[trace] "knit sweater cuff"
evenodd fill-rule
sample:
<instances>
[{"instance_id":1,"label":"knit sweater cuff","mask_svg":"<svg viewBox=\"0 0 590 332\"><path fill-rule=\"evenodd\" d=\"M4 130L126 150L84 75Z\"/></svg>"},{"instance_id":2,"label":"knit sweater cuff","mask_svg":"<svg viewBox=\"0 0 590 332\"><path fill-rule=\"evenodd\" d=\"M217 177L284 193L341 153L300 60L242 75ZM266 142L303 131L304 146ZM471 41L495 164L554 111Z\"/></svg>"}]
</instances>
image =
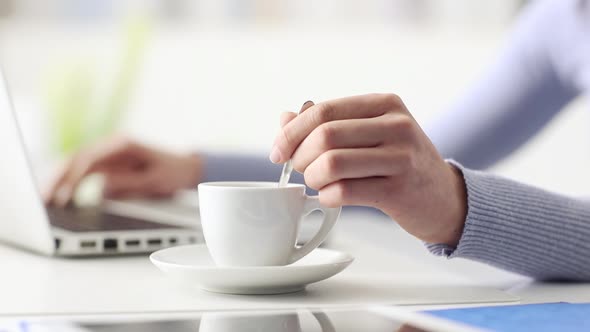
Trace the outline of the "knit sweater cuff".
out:
<instances>
[{"instance_id":1,"label":"knit sweater cuff","mask_svg":"<svg viewBox=\"0 0 590 332\"><path fill-rule=\"evenodd\" d=\"M462 235L456 248L443 244L425 244L433 254L450 258L461 257L479 261L508 270L540 279L557 279L590 280L590 206L588 202L560 195L504 178L465 168L453 160L447 161L462 171L465 182L468 202L468 210Z\"/></svg>"}]
</instances>

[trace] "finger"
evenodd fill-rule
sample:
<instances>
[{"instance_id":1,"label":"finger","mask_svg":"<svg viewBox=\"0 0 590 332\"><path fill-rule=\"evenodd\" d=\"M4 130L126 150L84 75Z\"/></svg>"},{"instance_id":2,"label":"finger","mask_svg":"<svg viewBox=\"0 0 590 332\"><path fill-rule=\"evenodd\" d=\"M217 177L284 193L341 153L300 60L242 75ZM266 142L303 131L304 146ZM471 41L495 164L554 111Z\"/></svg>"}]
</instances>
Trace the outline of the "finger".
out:
<instances>
[{"instance_id":1,"label":"finger","mask_svg":"<svg viewBox=\"0 0 590 332\"><path fill-rule=\"evenodd\" d=\"M153 153L151 150L127 138L115 138L98 145L81 154L84 157L91 160L96 169L107 165L108 167L115 166L121 161L129 162L131 161L144 160L150 157Z\"/></svg>"},{"instance_id":2,"label":"finger","mask_svg":"<svg viewBox=\"0 0 590 332\"><path fill-rule=\"evenodd\" d=\"M92 160L81 156L73 159L70 167L62 180L56 188L54 200L53 201L56 206L62 207L68 204L73 197L79 184L85 176L95 171L95 165Z\"/></svg>"},{"instance_id":3,"label":"finger","mask_svg":"<svg viewBox=\"0 0 590 332\"><path fill-rule=\"evenodd\" d=\"M78 157L72 157L61 166L54 179L42 194L43 199L46 205L50 205L63 206L67 205L74 195L77 186L72 187L68 182L69 178L78 166L79 162Z\"/></svg>"},{"instance_id":4,"label":"finger","mask_svg":"<svg viewBox=\"0 0 590 332\"><path fill-rule=\"evenodd\" d=\"M388 198L388 187L387 178L383 177L370 177L372 178L352 179L348 179L337 181L326 186L319 191L319 200L322 205L328 207L336 207L348 205L369 206L379 208Z\"/></svg>"},{"instance_id":5,"label":"finger","mask_svg":"<svg viewBox=\"0 0 590 332\"><path fill-rule=\"evenodd\" d=\"M154 192L132 191L117 191L104 196L107 199L123 199L138 198L159 199L164 198L168 198L174 195L174 192Z\"/></svg>"},{"instance_id":6,"label":"finger","mask_svg":"<svg viewBox=\"0 0 590 332\"><path fill-rule=\"evenodd\" d=\"M382 117L377 118L346 120L339 120L325 123L316 128L299 146L292 155L292 159L295 171L303 173L308 166L322 154L327 151L335 149L352 148L365 148L374 147L385 142L385 138L389 136L395 135L395 133L391 133L387 127L383 125Z\"/></svg>"},{"instance_id":7,"label":"finger","mask_svg":"<svg viewBox=\"0 0 590 332\"><path fill-rule=\"evenodd\" d=\"M114 191L107 194L104 194L104 198L109 199L145 198L155 199L160 198L167 198L175 195L175 191L154 191L132 190L122 190L118 191Z\"/></svg>"},{"instance_id":8,"label":"finger","mask_svg":"<svg viewBox=\"0 0 590 332\"><path fill-rule=\"evenodd\" d=\"M58 187L57 188L53 193L51 198L45 198L44 196L44 200L45 204L50 205L60 206L61 207L66 206L73 196L72 189L68 187L62 186Z\"/></svg>"},{"instance_id":9,"label":"finger","mask_svg":"<svg viewBox=\"0 0 590 332\"><path fill-rule=\"evenodd\" d=\"M105 176L104 196L108 198L133 195L147 196L151 193L160 191L161 185L158 184L158 180L151 172L120 172L118 173L110 173Z\"/></svg>"},{"instance_id":10,"label":"finger","mask_svg":"<svg viewBox=\"0 0 590 332\"><path fill-rule=\"evenodd\" d=\"M297 116L297 114L293 112L285 112L281 114L280 122L281 126L281 128L283 127L289 122ZM313 101L306 101L302 106L299 112L300 115L302 113L309 108L314 105Z\"/></svg>"},{"instance_id":11,"label":"finger","mask_svg":"<svg viewBox=\"0 0 590 332\"><path fill-rule=\"evenodd\" d=\"M310 188L318 190L331 183L344 179L363 178L379 176L386 176L397 174L401 165L397 160L405 159L401 153L398 159L396 154L388 150L380 148L364 148L360 149L345 149L331 150L324 153L308 166L304 173L305 182Z\"/></svg>"},{"instance_id":12,"label":"finger","mask_svg":"<svg viewBox=\"0 0 590 332\"><path fill-rule=\"evenodd\" d=\"M293 112L282 112L280 118L280 122L281 128L283 127L297 116L297 114Z\"/></svg>"},{"instance_id":13,"label":"finger","mask_svg":"<svg viewBox=\"0 0 590 332\"><path fill-rule=\"evenodd\" d=\"M128 157L134 155L139 155L144 153L144 148L130 141L122 139L115 139L99 145L87 151L82 152L73 158L64 178L60 183L57 189L57 194L54 201L57 206L65 206L72 198L80 182L88 175L108 167L111 164L116 163L117 159Z\"/></svg>"},{"instance_id":14,"label":"finger","mask_svg":"<svg viewBox=\"0 0 590 332\"><path fill-rule=\"evenodd\" d=\"M302 106L299 112L299 114L303 113L304 112L311 107L315 105L314 101L308 100Z\"/></svg>"},{"instance_id":15,"label":"finger","mask_svg":"<svg viewBox=\"0 0 590 332\"><path fill-rule=\"evenodd\" d=\"M73 160L71 159L63 164L56 173L56 174L53 178L49 183L44 191L43 190L42 196L45 204L48 205L54 204L54 201L60 196L59 191L63 183L67 177L69 172L72 165Z\"/></svg>"},{"instance_id":16,"label":"finger","mask_svg":"<svg viewBox=\"0 0 590 332\"><path fill-rule=\"evenodd\" d=\"M292 154L303 140L317 127L323 123L339 120L377 117L384 114L389 110L393 109L402 104L400 98L394 95L382 94L372 94L343 98L325 102L312 106L295 119L290 122L281 130L275 140L271 155L271 161L275 163L280 163L290 159Z\"/></svg>"}]
</instances>

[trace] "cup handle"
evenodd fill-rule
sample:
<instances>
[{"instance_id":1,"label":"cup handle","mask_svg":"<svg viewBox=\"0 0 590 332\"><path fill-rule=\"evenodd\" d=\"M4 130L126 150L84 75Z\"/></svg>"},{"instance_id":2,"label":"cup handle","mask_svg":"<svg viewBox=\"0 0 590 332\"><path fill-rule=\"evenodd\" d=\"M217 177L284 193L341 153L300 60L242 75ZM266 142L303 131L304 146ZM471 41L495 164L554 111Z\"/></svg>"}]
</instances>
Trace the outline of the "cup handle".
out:
<instances>
[{"instance_id":1,"label":"cup handle","mask_svg":"<svg viewBox=\"0 0 590 332\"><path fill-rule=\"evenodd\" d=\"M334 332L336 331L334 326L327 314L321 311L317 311L319 312L313 312L312 314L318 322L320 326L322 332Z\"/></svg>"},{"instance_id":2,"label":"cup handle","mask_svg":"<svg viewBox=\"0 0 590 332\"><path fill-rule=\"evenodd\" d=\"M341 211L341 207L335 208L327 208L320 205L318 196L306 196L306 201L304 207L303 218L313 211L318 210L322 211L324 215L321 226L316 235L309 241L301 247L296 247L294 252L289 261L289 264L294 263L308 254L322 243L325 239L337 220Z\"/></svg>"}]
</instances>

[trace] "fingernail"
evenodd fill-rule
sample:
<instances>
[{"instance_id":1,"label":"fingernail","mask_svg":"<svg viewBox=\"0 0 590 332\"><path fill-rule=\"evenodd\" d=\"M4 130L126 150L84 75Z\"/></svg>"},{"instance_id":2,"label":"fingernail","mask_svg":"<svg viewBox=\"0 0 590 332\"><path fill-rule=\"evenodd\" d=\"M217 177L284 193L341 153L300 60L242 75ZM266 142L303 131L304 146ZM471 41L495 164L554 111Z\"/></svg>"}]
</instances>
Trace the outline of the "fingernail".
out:
<instances>
[{"instance_id":1,"label":"fingernail","mask_svg":"<svg viewBox=\"0 0 590 332\"><path fill-rule=\"evenodd\" d=\"M272 151L271 151L269 159L270 159L270 161L276 164L277 163L281 160L281 154L278 148L277 147L273 147Z\"/></svg>"},{"instance_id":2,"label":"fingernail","mask_svg":"<svg viewBox=\"0 0 590 332\"><path fill-rule=\"evenodd\" d=\"M309 100L307 101L302 105L300 113L306 110L312 106L314 105L313 101Z\"/></svg>"}]
</instances>

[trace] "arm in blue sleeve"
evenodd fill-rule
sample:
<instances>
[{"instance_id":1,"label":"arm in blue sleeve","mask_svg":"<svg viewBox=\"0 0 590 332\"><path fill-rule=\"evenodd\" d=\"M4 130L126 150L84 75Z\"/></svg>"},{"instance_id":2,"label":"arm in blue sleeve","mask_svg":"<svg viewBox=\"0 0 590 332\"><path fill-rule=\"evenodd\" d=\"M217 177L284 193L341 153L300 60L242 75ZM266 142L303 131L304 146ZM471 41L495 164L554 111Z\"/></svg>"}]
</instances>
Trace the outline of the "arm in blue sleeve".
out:
<instances>
[{"instance_id":1,"label":"arm in blue sleeve","mask_svg":"<svg viewBox=\"0 0 590 332\"><path fill-rule=\"evenodd\" d=\"M434 144L445 158L452 158L471 168L480 169L486 168L505 157L526 142L557 114L561 109L580 92L561 77L555 65L555 58L561 54L568 53L568 49L559 49L555 39L563 38L558 28L563 21L571 18L569 11L573 1L565 0L546 0L535 2L525 10L506 46L495 62L461 99L448 112L444 112L424 129Z\"/></svg>"},{"instance_id":2,"label":"arm in blue sleeve","mask_svg":"<svg viewBox=\"0 0 590 332\"><path fill-rule=\"evenodd\" d=\"M266 156L213 153L203 153L204 166L202 182L219 181L267 181L278 182L282 169L282 165L273 164ZM297 183L304 183L303 175L295 171L293 171L290 182Z\"/></svg>"},{"instance_id":3,"label":"arm in blue sleeve","mask_svg":"<svg viewBox=\"0 0 590 332\"><path fill-rule=\"evenodd\" d=\"M546 124L562 107L579 93L561 68L569 57L570 49L562 47L564 39L575 38L575 34L559 29L576 19L575 0L546 0L537 2L527 9L507 47L494 65L457 106L435 123L429 135L444 156L454 158L472 168L485 168L515 150ZM432 253L452 258L461 257L479 261L538 279L590 280L590 202L557 194L500 177L473 170L452 162L461 170L466 184L468 211L462 236L456 248L441 244L426 244ZM567 42L586 42L582 39Z\"/></svg>"},{"instance_id":4,"label":"arm in blue sleeve","mask_svg":"<svg viewBox=\"0 0 590 332\"><path fill-rule=\"evenodd\" d=\"M475 260L541 280L563 280L590 281L590 202L554 193L486 173L465 168L454 162L450 161L462 171L466 184L468 203L468 210L463 233L456 249L443 244L427 244L428 249L434 254L451 258L460 257Z\"/></svg>"}]
</instances>

